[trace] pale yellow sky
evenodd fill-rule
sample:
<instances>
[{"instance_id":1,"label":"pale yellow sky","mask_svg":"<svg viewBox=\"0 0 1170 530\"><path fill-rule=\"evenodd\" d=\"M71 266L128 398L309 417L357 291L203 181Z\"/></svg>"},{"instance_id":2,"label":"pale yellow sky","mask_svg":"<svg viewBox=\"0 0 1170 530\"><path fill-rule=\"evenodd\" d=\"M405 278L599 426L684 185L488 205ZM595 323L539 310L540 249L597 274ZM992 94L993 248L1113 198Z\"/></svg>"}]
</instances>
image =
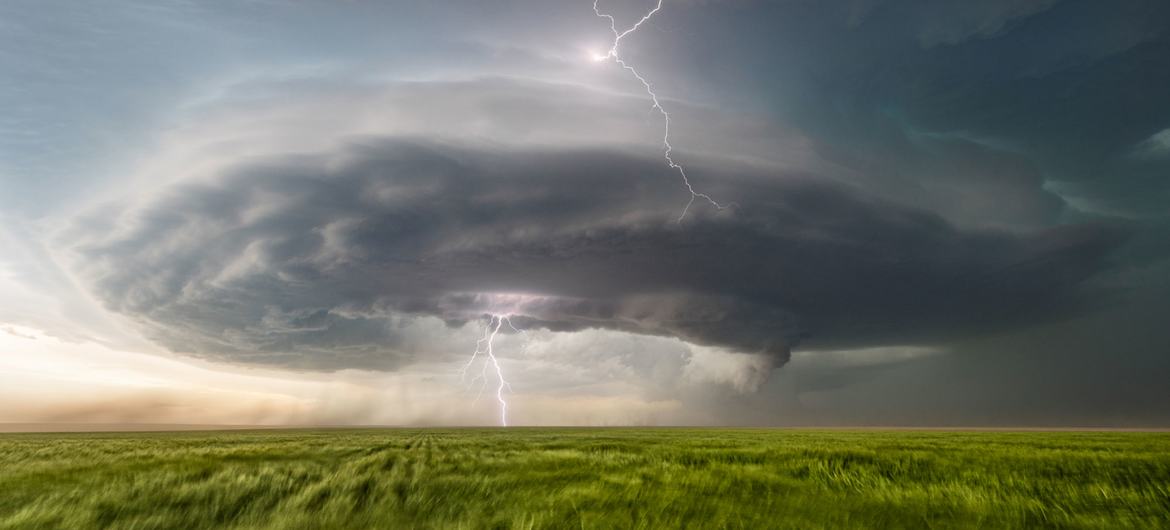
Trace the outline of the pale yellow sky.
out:
<instances>
[{"instance_id":1,"label":"pale yellow sky","mask_svg":"<svg viewBox=\"0 0 1170 530\"><path fill-rule=\"evenodd\" d=\"M329 373L303 373L226 365L161 353L126 352L92 342L67 342L30 327L0 324L0 423L148 423L237 425L462 425L493 424L496 418L494 400L475 398L446 366L422 367L408 375L351 370ZM648 400L625 396L542 396L517 393L510 396L511 412L517 424L594 424L646 422L659 415L676 412L679 404L672 400Z\"/></svg>"}]
</instances>

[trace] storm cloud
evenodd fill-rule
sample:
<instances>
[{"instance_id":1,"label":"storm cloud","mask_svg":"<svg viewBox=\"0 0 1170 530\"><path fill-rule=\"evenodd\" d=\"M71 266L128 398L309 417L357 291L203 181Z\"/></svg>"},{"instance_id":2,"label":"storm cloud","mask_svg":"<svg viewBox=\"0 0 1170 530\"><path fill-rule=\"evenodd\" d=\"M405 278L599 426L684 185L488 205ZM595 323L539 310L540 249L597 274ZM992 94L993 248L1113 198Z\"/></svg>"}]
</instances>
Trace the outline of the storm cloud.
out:
<instances>
[{"instance_id":1,"label":"storm cloud","mask_svg":"<svg viewBox=\"0 0 1170 530\"><path fill-rule=\"evenodd\" d=\"M123 212L112 224L80 223L69 232L82 269L107 307L145 323L154 337L177 350L237 361L319 369L378 367L392 369L419 359L429 348L406 347L418 318L433 317L454 328L495 313L514 314L518 325L564 332L595 328L669 337L744 353L768 353L782 364L793 346L805 340L814 347L926 343L986 329L1020 325L1076 308L1086 294L1082 284L1105 266L1107 256L1125 233L1098 225L1066 226L1027 234L959 229L932 213L878 200L810 175L763 173L752 167L697 165L710 179L709 192L736 205L723 211L696 206L681 223L676 220L687 200L671 171L654 158L603 149L484 149L406 138L354 139L334 152L242 162L209 183L176 185Z\"/></svg>"},{"instance_id":2,"label":"storm cloud","mask_svg":"<svg viewBox=\"0 0 1170 530\"><path fill-rule=\"evenodd\" d=\"M690 195L661 157L663 122L630 72L593 57L613 36L589 1L193 3L181 0L86 2L0 2L0 65L10 79L0 98L0 335L10 362L0 388L23 387L44 400L42 358L68 342L75 355L60 357L62 378L158 384L147 369L138 378L87 368L97 343L118 363L139 366L147 354L232 372L328 382L321 395L354 392L333 409L299 408L317 398L291 389L273 404L290 418L345 423L469 424L494 421L496 410L465 408L460 372L492 314L510 314L521 334L504 327L498 354L517 394L509 405L520 423L1166 425L1170 260L1170 2L1151 0L823 0L670 0L643 28L622 40L622 55L649 79L671 117L671 144L697 190L733 207L718 211L700 201L677 223ZM170 418L180 393L117 393L143 397L143 415L124 419ZM639 19L649 4L639 0L602 0L621 24ZM117 419L130 400L118 399L61 410ZM23 406L28 396L12 390L0 402Z\"/></svg>"}]
</instances>

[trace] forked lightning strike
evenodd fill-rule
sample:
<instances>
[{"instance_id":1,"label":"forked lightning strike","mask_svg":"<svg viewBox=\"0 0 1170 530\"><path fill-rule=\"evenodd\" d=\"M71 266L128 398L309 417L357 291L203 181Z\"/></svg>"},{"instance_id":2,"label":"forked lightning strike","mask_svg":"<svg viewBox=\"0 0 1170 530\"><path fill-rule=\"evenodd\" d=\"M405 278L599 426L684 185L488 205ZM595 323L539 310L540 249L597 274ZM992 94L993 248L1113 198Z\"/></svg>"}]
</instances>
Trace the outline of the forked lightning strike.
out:
<instances>
[{"instance_id":1,"label":"forked lightning strike","mask_svg":"<svg viewBox=\"0 0 1170 530\"><path fill-rule=\"evenodd\" d=\"M652 102L652 109L658 111L664 119L663 146L663 156L669 167L677 171L691 196L677 220L680 224L697 199L702 199L721 211L730 205L721 204L708 195L695 190L689 179L684 167L672 158L673 147L670 142L670 114L665 110L651 84L632 66L623 60L618 50L623 38L637 30L640 26L652 18L662 7L663 0L658 0L655 6L628 29L619 32L614 16L600 11L599 0L594 0L593 7L596 16L609 20L611 30L614 38L608 51L604 54L596 53L592 55L592 59L597 62L612 60L630 73L641 83ZM477 341L475 350L461 372L461 381L465 381L467 372L481 355L486 357L482 363L481 373L473 378L470 383L480 380L481 384L474 403L477 403L488 382L490 368L494 369L497 382L496 397L500 407L500 418L501 426L507 427L507 414L508 404L504 397L505 389L511 390L510 383L505 379L499 360L494 353L494 340L505 323L515 331L520 332L512 324L508 315L491 315L482 338Z\"/></svg>"},{"instance_id":2,"label":"forked lightning strike","mask_svg":"<svg viewBox=\"0 0 1170 530\"><path fill-rule=\"evenodd\" d=\"M648 12L629 28L623 31L618 30L614 16L600 11L599 0L594 0L593 7L595 13L598 17L608 19L614 39L606 54L592 54L593 60L598 61L612 60L629 72L641 83L652 102L652 108L656 110L664 117L664 132L663 137L664 157L669 167L677 171L691 196L677 220L680 224L697 198L703 199L719 210L725 209L728 205L720 204L708 195L695 190L690 181L683 166L675 162L671 156L673 148L670 142L670 124L671 118L668 112L664 109L651 85L637 70L622 59L618 51L622 39L637 30L640 26L651 18L662 8L663 0L657 0L655 7Z\"/></svg>"},{"instance_id":3,"label":"forked lightning strike","mask_svg":"<svg viewBox=\"0 0 1170 530\"><path fill-rule=\"evenodd\" d=\"M496 398L500 406L500 412L501 426L507 427L507 403L504 397L504 389L512 390L510 384L505 378L498 359L494 354L494 341L505 322L513 330L519 332L506 315L492 315L485 329L484 336L477 341L475 351L461 372L461 381L466 379L466 373L480 355L486 356L482 364L481 374L474 377L470 383L481 380L480 388L473 404L477 403L488 380L488 371L489 365L494 369L497 379Z\"/></svg>"}]
</instances>

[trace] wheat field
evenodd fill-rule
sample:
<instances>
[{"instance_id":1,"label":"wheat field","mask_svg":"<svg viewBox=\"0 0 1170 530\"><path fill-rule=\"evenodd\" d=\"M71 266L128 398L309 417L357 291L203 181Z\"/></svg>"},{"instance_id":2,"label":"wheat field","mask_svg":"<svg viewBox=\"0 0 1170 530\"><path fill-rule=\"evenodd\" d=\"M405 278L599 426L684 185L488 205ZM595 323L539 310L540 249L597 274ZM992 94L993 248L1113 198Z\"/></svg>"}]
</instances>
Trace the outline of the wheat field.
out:
<instances>
[{"instance_id":1,"label":"wheat field","mask_svg":"<svg viewBox=\"0 0 1170 530\"><path fill-rule=\"evenodd\" d=\"M828 431L704 429L405 429L287 430L157 433L0 434L0 528L199 529L440 528L1170 528L1170 435L1159 433Z\"/></svg>"}]
</instances>

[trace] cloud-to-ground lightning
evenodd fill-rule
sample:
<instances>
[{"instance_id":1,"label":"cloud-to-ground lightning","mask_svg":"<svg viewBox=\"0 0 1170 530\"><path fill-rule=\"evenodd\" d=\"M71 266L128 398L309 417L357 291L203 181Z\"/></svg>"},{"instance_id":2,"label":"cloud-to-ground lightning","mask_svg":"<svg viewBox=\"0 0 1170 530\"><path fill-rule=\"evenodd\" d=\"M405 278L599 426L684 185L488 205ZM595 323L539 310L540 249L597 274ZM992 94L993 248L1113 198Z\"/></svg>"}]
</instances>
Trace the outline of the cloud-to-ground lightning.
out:
<instances>
[{"instance_id":1,"label":"cloud-to-ground lightning","mask_svg":"<svg viewBox=\"0 0 1170 530\"><path fill-rule=\"evenodd\" d=\"M619 31L614 16L601 11L599 4L600 0L594 0L593 7L595 13L598 17L608 19L612 33L614 38L606 54L594 53L591 59L598 61L612 60L630 73L641 83L652 102L652 108L656 110L662 115L664 122L663 144L665 160L670 167L678 172L691 196L679 217L678 222L683 220L696 199L702 199L721 211L729 205L720 204L707 194L696 191L689 179L684 167L672 158L673 147L670 142L670 128L671 116L662 105L650 82L620 56L619 49L622 39L634 32L643 24L649 20L662 9L663 0L658 0L655 6L634 24L623 31Z\"/></svg>"},{"instance_id":2,"label":"cloud-to-ground lightning","mask_svg":"<svg viewBox=\"0 0 1170 530\"><path fill-rule=\"evenodd\" d=\"M598 18L608 19L613 39L606 53L593 53L591 58L598 62L611 60L630 73L641 84L652 103L651 107L662 116L664 125L662 138L663 156L668 166L678 173L691 196L676 221L681 223L696 200L700 198L719 210L727 208L731 204L721 204L705 193L697 191L692 184L684 167L672 158L673 147L670 141L671 116L663 106L651 83L632 66L621 57L619 50L622 39L634 32L661 10L664 0L657 0L656 5L626 30L619 30L614 16L601 11L598 0L594 0L593 9ZM519 332L512 323L508 315L492 314L489 319L483 335L477 342L475 350L461 372L461 381L465 381L467 372L481 355L485 356L480 374L474 377L470 383L479 380L481 384L474 402L477 403L489 378L489 366L494 370L497 383L496 398L499 404L501 426L507 427L508 404L504 397L505 389L511 390L510 384L504 377L502 368L494 352L494 341L505 323L513 330Z\"/></svg>"},{"instance_id":3,"label":"cloud-to-ground lightning","mask_svg":"<svg viewBox=\"0 0 1170 530\"><path fill-rule=\"evenodd\" d=\"M512 323L508 315L491 315L482 338L477 341L475 350L461 372L461 380L465 380L467 371L481 355L485 356L482 365L481 374L473 378L471 382L481 381L479 392L474 402L478 402L484 388L487 384L489 366L494 369L497 380L496 397L500 407L500 418L501 426L508 427L507 414L508 404L504 397L505 388L511 390L510 383L505 379L501 365L494 352L494 341L505 322L513 331L520 332Z\"/></svg>"}]
</instances>

